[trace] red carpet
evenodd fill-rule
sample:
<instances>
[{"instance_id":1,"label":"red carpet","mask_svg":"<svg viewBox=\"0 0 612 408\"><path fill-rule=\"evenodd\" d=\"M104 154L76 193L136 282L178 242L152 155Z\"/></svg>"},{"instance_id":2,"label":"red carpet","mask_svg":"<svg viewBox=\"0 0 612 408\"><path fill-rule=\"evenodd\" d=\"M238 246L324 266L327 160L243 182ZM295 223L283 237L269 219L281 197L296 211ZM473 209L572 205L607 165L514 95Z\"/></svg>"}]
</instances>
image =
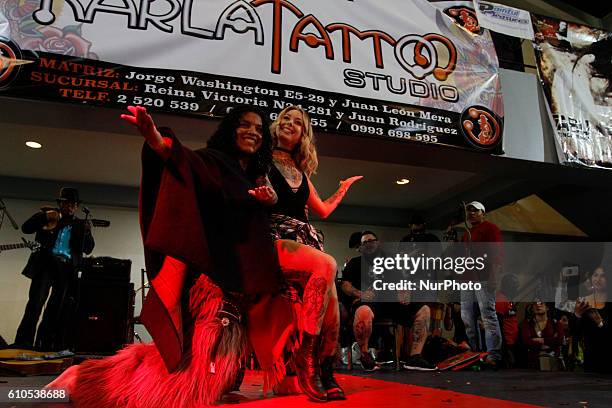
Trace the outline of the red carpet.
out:
<instances>
[{"instance_id":1,"label":"red carpet","mask_svg":"<svg viewBox=\"0 0 612 408\"><path fill-rule=\"evenodd\" d=\"M256 372L247 372L240 392L231 394L225 397L224 402L229 405L238 403L247 407L273 407L286 408L310 406L348 407L353 408L369 407L376 408L407 407L411 408L432 407L444 407L477 408L483 407L506 408L518 408L537 407L532 405L507 401L451 391L385 381L347 375L336 375L336 377L347 393L348 399L344 401L336 401L322 404L308 401L304 395L296 395L279 397L273 396L262 398L262 376Z\"/></svg>"}]
</instances>

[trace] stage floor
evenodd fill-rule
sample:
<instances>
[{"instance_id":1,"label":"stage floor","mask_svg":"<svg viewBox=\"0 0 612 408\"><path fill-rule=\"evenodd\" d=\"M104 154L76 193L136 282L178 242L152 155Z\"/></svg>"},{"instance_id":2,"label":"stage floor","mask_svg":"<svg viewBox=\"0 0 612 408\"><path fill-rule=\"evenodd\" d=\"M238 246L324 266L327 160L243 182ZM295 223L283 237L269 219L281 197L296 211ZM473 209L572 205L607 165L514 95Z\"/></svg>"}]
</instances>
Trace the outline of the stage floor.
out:
<instances>
[{"instance_id":1,"label":"stage floor","mask_svg":"<svg viewBox=\"0 0 612 408\"><path fill-rule=\"evenodd\" d=\"M476 408L481 407L510 408L533 407L537 406L595 408L612 407L612 376L602 376L579 373L555 372L542 372L527 370L507 370L474 372L470 371L452 372L412 372L378 371L367 375L357 369L351 372L342 371L336 376L347 392L348 400L329 402L326 406L356 408L374 407L379 408L402 407L416 408L427 407L455 407ZM323 406L319 403L309 402L304 395L262 397L262 378L259 372L247 372L240 392L229 394L223 401L226 406L238 404L247 408L272 407L285 408L312 406ZM52 380L52 376L32 377L0 377L0 389L4 390L10 387L40 387ZM1 407L68 407L72 404L58 404L26 403L14 404L0 403Z\"/></svg>"}]
</instances>

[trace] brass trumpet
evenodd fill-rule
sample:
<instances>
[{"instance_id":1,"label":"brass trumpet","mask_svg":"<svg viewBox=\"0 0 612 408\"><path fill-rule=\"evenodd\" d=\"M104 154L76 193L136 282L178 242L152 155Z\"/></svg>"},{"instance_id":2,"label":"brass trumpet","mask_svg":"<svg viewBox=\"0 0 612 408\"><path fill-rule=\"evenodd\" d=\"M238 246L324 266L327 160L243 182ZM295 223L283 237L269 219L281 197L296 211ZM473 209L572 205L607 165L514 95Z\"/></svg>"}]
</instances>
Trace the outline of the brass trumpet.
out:
<instances>
[{"instance_id":1,"label":"brass trumpet","mask_svg":"<svg viewBox=\"0 0 612 408\"><path fill-rule=\"evenodd\" d=\"M52 230L57 227L57 225L62 216L60 211L58 208L50 207L42 207L41 209L46 215L47 219L47 223L43 226L42 230Z\"/></svg>"}]
</instances>

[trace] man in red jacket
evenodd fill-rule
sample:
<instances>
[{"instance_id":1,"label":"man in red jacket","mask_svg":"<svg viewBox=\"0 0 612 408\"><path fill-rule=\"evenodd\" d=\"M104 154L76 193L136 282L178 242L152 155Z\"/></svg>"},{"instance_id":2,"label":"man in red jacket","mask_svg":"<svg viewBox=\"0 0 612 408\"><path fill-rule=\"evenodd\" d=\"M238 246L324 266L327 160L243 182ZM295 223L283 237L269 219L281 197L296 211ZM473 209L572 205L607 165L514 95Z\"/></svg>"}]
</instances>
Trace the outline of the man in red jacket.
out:
<instances>
[{"instance_id":1,"label":"man in red jacket","mask_svg":"<svg viewBox=\"0 0 612 408\"><path fill-rule=\"evenodd\" d=\"M476 349L478 345L477 339L478 327L476 320L476 306L480 312L484 328L484 345L481 344L481 349L490 353L485 362L494 367L498 366L501 361L501 356L502 339L500 327L495 308L496 294L496 277L501 266L503 253L501 244L502 240L501 232L495 224L485 220L485 206L476 200L466 205L466 216L470 226L462 238L462 242L466 242L467 255L475 258L483 256L486 260L485 268L469 278L482 284L482 288L478 290L467 290L461 291L461 313L466 329L466 333L472 349Z\"/></svg>"}]
</instances>

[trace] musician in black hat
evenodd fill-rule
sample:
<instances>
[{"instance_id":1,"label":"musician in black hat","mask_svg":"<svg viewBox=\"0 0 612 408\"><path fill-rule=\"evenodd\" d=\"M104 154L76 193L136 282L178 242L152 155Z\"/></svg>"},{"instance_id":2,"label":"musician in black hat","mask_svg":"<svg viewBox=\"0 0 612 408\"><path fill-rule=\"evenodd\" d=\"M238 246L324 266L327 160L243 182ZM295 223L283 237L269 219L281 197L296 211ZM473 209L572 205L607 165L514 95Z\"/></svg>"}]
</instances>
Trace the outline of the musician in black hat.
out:
<instances>
[{"instance_id":1,"label":"musician in black hat","mask_svg":"<svg viewBox=\"0 0 612 408\"><path fill-rule=\"evenodd\" d=\"M83 255L91 253L95 245L89 222L76 217L75 213L81 203L77 189L63 186L57 200L58 208L46 206L23 223L22 232L26 234L36 233L35 240L42 246L39 250L32 253L22 274L31 279L28 302L14 342L16 347L31 348L35 345L39 349L47 351L62 350L70 347L70 341L67 337L70 320L75 304L74 295L76 267L80 265ZM34 343L36 328L40 315L52 287L51 295L48 302Z\"/></svg>"}]
</instances>

